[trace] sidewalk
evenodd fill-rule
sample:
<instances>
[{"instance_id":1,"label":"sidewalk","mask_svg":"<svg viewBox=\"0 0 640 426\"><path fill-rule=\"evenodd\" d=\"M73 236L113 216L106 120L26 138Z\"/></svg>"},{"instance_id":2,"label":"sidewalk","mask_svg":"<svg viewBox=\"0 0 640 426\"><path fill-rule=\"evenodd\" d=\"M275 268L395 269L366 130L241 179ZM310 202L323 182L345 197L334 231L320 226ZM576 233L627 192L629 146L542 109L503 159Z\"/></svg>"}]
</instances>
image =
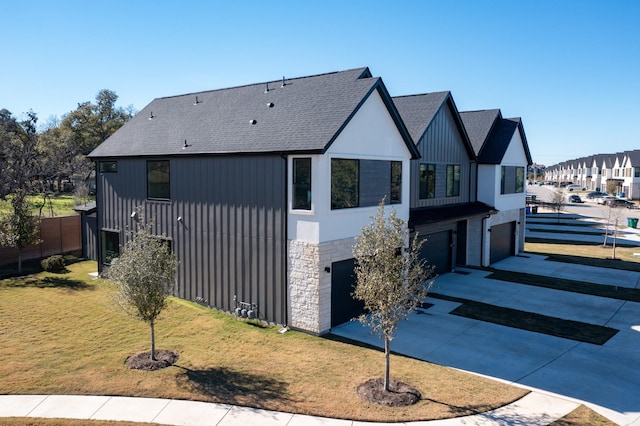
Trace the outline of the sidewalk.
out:
<instances>
[{"instance_id":1,"label":"sidewalk","mask_svg":"<svg viewBox=\"0 0 640 426\"><path fill-rule=\"evenodd\" d=\"M150 422L169 425L202 426L260 425L287 426L336 426L383 425L379 423L324 418L221 404L191 401L144 398L97 396L43 395L0 395L0 417L58 418L142 422ZM441 420L400 423L392 423L396 425L440 425L445 426L468 425L480 425L484 426L513 424L540 425L547 425L569 413L579 406L579 402L549 394L533 391L518 401L495 410L472 416Z\"/></svg>"}]
</instances>

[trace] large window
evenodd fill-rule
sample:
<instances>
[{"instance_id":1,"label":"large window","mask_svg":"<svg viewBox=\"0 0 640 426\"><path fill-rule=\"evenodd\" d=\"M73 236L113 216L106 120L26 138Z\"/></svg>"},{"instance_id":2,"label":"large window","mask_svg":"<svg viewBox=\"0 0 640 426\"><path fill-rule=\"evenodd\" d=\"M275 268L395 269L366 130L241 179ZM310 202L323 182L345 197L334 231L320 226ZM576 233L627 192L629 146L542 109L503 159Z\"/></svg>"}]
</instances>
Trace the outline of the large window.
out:
<instances>
[{"instance_id":1,"label":"large window","mask_svg":"<svg viewBox=\"0 0 640 426\"><path fill-rule=\"evenodd\" d=\"M524 192L524 167L510 166L501 166L501 194L505 194L520 193Z\"/></svg>"},{"instance_id":2,"label":"large window","mask_svg":"<svg viewBox=\"0 0 640 426\"><path fill-rule=\"evenodd\" d=\"M293 158L293 209L311 210L311 158Z\"/></svg>"},{"instance_id":3,"label":"large window","mask_svg":"<svg viewBox=\"0 0 640 426\"><path fill-rule=\"evenodd\" d=\"M358 192L359 186L359 161L350 159L332 159L331 164L331 209L355 208L359 206L359 196Z\"/></svg>"},{"instance_id":4,"label":"large window","mask_svg":"<svg viewBox=\"0 0 640 426\"><path fill-rule=\"evenodd\" d=\"M331 208L336 209L375 206L384 198L386 204L396 204L401 203L402 183L402 162L394 161L346 159L334 158L331 162Z\"/></svg>"},{"instance_id":5,"label":"large window","mask_svg":"<svg viewBox=\"0 0 640 426\"><path fill-rule=\"evenodd\" d=\"M446 197L460 196L460 165L447 165L446 174Z\"/></svg>"},{"instance_id":6,"label":"large window","mask_svg":"<svg viewBox=\"0 0 640 426\"><path fill-rule=\"evenodd\" d=\"M164 199L170 199L170 161L147 161L147 198Z\"/></svg>"},{"instance_id":7,"label":"large window","mask_svg":"<svg viewBox=\"0 0 640 426\"><path fill-rule=\"evenodd\" d=\"M419 198L424 199L435 198L436 178L436 164L431 164L421 163L419 169L419 180L420 178L419 187Z\"/></svg>"},{"instance_id":8,"label":"large window","mask_svg":"<svg viewBox=\"0 0 640 426\"><path fill-rule=\"evenodd\" d=\"M115 231L107 231L103 230L101 233L101 260L103 264L110 265L114 259L118 258L120 254L119 237L119 232Z\"/></svg>"}]
</instances>

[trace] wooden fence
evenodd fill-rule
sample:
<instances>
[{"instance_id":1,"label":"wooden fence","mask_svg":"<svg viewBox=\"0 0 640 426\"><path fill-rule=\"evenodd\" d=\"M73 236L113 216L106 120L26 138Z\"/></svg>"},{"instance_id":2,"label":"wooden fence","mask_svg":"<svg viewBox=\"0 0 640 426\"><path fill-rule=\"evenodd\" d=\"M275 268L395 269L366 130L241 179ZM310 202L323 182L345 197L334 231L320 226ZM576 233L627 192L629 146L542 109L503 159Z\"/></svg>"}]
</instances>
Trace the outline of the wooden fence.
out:
<instances>
[{"instance_id":1,"label":"wooden fence","mask_svg":"<svg viewBox=\"0 0 640 426\"><path fill-rule=\"evenodd\" d=\"M78 252L82 251L81 219L80 215L46 218L41 219L40 234L41 244L24 247L22 254L22 260L38 259L48 257L57 254L64 254ZM0 265L14 263L18 261L18 250L14 248L0 248Z\"/></svg>"}]
</instances>

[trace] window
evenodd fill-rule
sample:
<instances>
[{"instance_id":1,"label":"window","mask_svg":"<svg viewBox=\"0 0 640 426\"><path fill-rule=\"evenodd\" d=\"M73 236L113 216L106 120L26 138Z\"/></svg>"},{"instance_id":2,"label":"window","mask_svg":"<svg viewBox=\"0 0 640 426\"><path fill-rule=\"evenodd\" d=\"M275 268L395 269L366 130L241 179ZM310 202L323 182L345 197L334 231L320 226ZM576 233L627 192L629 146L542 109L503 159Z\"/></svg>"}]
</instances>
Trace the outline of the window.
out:
<instances>
[{"instance_id":1,"label":"window","mask_svg":"<svg viewBox=\"0 0 640 426\"><path fill-rule=\"evenodd\" d=\"M332 159L331 164L331 209L351 208L359 206L359 196L358 192L359 186L359 161L347 159Z\"/></svg>"},{"instance_id":2,"label":"window","mask_svg":"<svg viewBox=\"0 0 640 426\"><path fill-rule=\"evenodd\" d=\"M391 164L391 171L390 194L390 204L397 204L401 203L402 183L402 162L392 161Z\"/></svg>"},{"instance_id":3,"label":"window","mask_svg":"<svg viewBox=\"0 0 640 426\"><path fill-rule=\"evenodd\" d=\"M164 199L170 199L170 165L169 161L147 161L147 198Z\"/></svg>"},{"instance_id":4,"label":"window","mask_svg":"<svg viewBox=\"0 0 640 426\"><path fill-rule=\"evenodd\" d=\"M460 182L460 165L447 165L446 174L446 196L449 197L455 196L459 196Z\"/></svg>"},{"instance_id":5,"label":"window","mask_svg":"<svg viewBox=\"0 0 640 426\"><path fill-rule=\"evenodd\" d=\"M101 161L97 164L99 164L99 172L102 173L117 173L117 162L115 161Z\"/></svg>"},{"instance_id":6,"label":"window","mask_svg":"<svg viewBox=\"0 0 640 426\"><path fill-rule=\"evenodd\" d=\"M436 168L436 164L429 164L421 163L419 169L419 181L420 179L419 188L419 198L424 199L435 198L435 190Z\"/></svg>"},{"instance_id":7,"label":"window","mask_svg":"<svg viewBox=\"0 0 640 426\"><path fill-rule=\"evenodd\" d=\"M501 194L505 194L520 193L524 192L524 167L510 166L501 166Z\"/></svg>"},{"instance_id":8,"label":"window","mask_svg":"<svg viewBox=\"0 0 640 426\"><path fill-rule=\"evenodd\" d=\"M115 231L107 231L103 230L101 233L101 260L103 264L110 265L114 259L118 258L120 254L119 239L119 232Z\"/></svg>"},{"instance_id":9,"label":"window","mask_svg":"<svg viewBox=\"0 0 640 426\"><path fill-rule=\"evenodd\" d=\"M402 162L396 161L341 159L333 158L331 162L331 208L336 209L375 206L384 198L386 204L396 204L401 203L402 183Z\"/></svg>"},{"instance_id":10,"label":"window","mask_svg":"<svg viewBox=\"0 0 640 426\"><path fill-rule=\"evenodd\" d=\"M311 210L311 158L293 158L293 209Z\"/></svg>"},{"instance_id":11,"label":"window","mask_svg":"<svg viewBox=\"0 0 640 426\"><path fill-rule=\"evenodd\" d=\"M638 178L639 176L640 178L640 167L634 167L634 177Z\"/></svg>"}]
</instances>

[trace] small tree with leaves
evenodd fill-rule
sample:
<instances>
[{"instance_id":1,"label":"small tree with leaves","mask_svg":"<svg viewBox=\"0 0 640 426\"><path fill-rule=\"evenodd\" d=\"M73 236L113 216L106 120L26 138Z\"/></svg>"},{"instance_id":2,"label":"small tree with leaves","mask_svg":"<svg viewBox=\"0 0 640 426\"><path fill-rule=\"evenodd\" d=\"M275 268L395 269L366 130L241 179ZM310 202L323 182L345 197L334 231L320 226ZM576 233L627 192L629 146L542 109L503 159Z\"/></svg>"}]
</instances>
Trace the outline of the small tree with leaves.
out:
<instances>
[{"instance_id":1,"label":"small tree with leaves","mask_svg":"<svg viewBox=\"0 0 640 426\"><path fill-rule=\"evenodd\" d=\"M390 367L390 345L400 321L406 320L426 296L433 281L433 268L424 260L420 258L420 249L425 240L419 240L416 235L408 247L409 232L406 222L396 216L395 209L386 217L383 199L379 205L377 213L370 224L364 226L356 240L353 252L356 262L355 272L356 276L356 285L353 297L363 302L366 312L359 317L360 321L384 340L385 358L384 391L389 391Z\"/></svg>"},{"instance_id":2,"label":"small tree with leaves","mask_svg":"<svg viewBox=\"0 0 640 426\"><path fill-rule=\"evenodd\" d=\"M125 245L119 258L112 265L108 271L108 277L114 281L117 287L116 300L126 313L149 324L151 339L151 359L155 361L155 321L167 305L167 298L172 290L178 265L178 261L166 241L152 234L152 224L144 223L144 219L138 214L141 218L132 234L132 238Z\"/></svg>"}]
</instances>

